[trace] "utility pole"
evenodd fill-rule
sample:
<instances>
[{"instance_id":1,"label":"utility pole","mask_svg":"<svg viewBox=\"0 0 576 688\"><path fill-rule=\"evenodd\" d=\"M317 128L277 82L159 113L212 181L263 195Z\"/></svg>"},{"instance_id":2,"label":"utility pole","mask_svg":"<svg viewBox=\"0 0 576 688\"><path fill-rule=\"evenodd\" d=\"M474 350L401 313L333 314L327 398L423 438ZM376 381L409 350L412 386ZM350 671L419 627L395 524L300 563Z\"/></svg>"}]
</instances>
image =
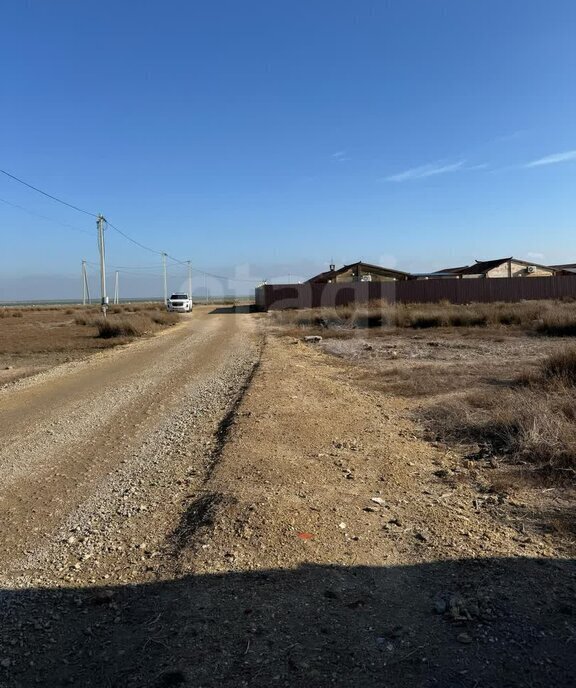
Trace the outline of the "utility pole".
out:
<instances>
[{"instance_id":1,"label":"utility pole","mask_svg":"<svg viewBox=\"0 0 576 688\"><path fill-rule=\"evenodd\" d=\"M188 297L191 301L192 297L192 280L191 265L191 261L189 260L187 261L188 267Z\"/></svg>"},{"instance_id":2,"label":"utility pole","mask_svg":"<svg viewBox=\"0 0 576 688\"><path fill-rule=\"evenodd\" d=\"M119 304L119 272L120 271L116 270L115 275L115 283L114 300L114 304Z\"/></svg>"},{"instance_id":3,"label":"utility pole","mask_svg":"<svg viewBox=\"0 0 576 688\"><path fill-rule=\"evenodd\" d=\"M101 307L104 318L108 307L108 299L106 291L105 257L104 227L106 220L100 213L97 219L98 239L100 258L100 271L101 293Z\"/></svg>"},{"instance_id":4,"label":"utility pole","mask_svg":"<svg viewBox=\"0 0 576 688\"><path fill-rule=\"evenodd\" d=\"M87 276L86 261L84 258L82 261L82 286L83 298L82 302L85 306L88 298L88 303L90 303L90 298L88 281Z\"/></svg>"},{"instance_id":5,"label":"utility pole","mask_svg":"<svg viewBox=\"0 0 576 688\"><path fill-rule=\"evenodd\" d=\"M163 252L162 255L163 268L164 284L164 304L167 305L168 298L167 287L167 277L166 258L167 254Z\"/></svg>"},{"instance_id":6,"label":"utility pole","mask_svg":"<svg viewBox=\"0 0 576 688\"><path fill-rule=\"evenodd\" d=\"M204 284L205 298L205 302L208 303L208 298L207 281L207 277L205 272L204 275Z\"/></svg>"}]
</instances>

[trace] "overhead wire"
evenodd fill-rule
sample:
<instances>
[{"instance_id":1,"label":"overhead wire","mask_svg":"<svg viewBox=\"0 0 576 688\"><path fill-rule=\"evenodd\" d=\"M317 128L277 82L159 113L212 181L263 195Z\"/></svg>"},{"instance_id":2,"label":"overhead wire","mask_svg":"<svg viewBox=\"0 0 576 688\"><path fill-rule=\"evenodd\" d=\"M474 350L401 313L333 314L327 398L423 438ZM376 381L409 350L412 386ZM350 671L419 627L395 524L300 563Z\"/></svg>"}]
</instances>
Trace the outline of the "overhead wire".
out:
<instances>
[{"instance_id":1,"label":"overhead wire","mask_svg":"<svg viewBox=\"0 0 576 688\"><path fill-rule=\"evenodd\" d=\"M56 223L68 228L88 235L93 236L93 232L75 226L68 223L63 222L28 209L18 204L12 202L0 197L0 201L5 204L23 211L33 216L52 222Z\"/></svg>"},{"instance_id":2,"label":"overhead wire","mask_svg":"<svg viewBox=\"0 0 576 688\"><path fill-rule=\"evenodd\" d=\"M108 227L112 228L114 230L126 239L136 245L145 250L158 255L162 255L164 253L161 251L159 251L143 244L140 242L134 239L126 233L121 230L109 221L106 221Z\"/></svg>"},{"instance_id":3,"label":"overhead wire","mask_svg":"<svg viewBox=\"0 0 576 688\"><path fill-rule=\"evenodd\" d=\"M31 189L55 201L70 208L98 219L99 215L91 212L69 203L53 195L48 193L10 173L0 168L1 173ZM106 225L135 245L146 251L162 256L182 265L190 265L190 261L183 261L176 258L165 252L150 247L138 241L106 219ZM260 278L253 279L245 278L237 278L219 275L198 269L193 267L191 271L217 279L237 282L250 283L262 282Z\"/></svg>"},{"instance_id":4,"label":"overhead wire","mask_svg":"<svg viewBox=\"0 0 576 688\"><path fill-rule=\"evenodd\" d=\"M67 202L42 190L2 169L0 169L0 172L12 179L37 192L55 201L75 210L93 217L98 217L98 215L74 205Z\"/></svg>"}]
</instances>

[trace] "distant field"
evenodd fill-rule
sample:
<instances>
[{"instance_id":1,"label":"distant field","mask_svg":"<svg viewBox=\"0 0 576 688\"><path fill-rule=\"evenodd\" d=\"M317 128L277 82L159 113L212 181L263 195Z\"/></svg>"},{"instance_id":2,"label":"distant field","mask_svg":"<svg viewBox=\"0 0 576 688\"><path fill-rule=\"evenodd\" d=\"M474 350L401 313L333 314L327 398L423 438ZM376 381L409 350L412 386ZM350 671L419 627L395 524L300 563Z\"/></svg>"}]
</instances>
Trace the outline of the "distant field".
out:
<instances>
[{"instance_id":1,"label":"distant field","mask_svg":"<svg viewBox=\"0 0 576 688\"><path fill-rule=\"evenodd\" d=\"M128 342L135 337L151 333L178 321L179 315L166 313L161 302L144 302L110 306L107 322L103 324L99 306L37 306L0 308L0 385L31 375L58 364L81 358L92 353Z\"/></svg>"}]
</instances>

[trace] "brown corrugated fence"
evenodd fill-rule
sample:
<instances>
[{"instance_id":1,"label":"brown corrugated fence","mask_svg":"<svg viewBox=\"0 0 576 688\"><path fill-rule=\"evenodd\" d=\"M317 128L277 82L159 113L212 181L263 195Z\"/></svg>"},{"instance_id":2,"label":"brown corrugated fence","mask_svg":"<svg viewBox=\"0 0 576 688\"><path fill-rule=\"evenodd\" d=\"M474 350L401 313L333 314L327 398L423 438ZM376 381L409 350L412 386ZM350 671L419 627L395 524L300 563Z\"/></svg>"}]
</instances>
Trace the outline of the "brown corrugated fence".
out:
<instances>
[{"instance_id":1,"label":"brown corrugated fence","mask_svg":"<svg viewBox=\"0 0 576 688\"><path fill-rule=\"evenodd\" d=\"M576 276L559 276L555 277L536 277L414 280L391 282L359 282L324 284L294 284L262 285L255 290L256 305L263 310L327 307L364 303L375 300L385 300L391 303L434 303L445 300L457 304L477 302L516 302L524 300L558 299L568 297L576 298Z\"/></svg>"}]
</instances>

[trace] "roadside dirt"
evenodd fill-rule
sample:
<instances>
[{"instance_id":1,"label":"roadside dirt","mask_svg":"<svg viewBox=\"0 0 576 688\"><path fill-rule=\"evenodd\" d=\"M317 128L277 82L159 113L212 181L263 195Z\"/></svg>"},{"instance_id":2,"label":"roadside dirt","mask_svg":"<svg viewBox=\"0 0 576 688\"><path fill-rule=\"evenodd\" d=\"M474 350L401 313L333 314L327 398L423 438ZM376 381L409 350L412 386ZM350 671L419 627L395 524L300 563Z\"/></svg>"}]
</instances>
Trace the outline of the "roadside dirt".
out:
<instances>
[{"instance_id":1,"label":"roadside dirt","mask_svg":"<svg viewBox=\"0 0 576 688\"><path fill-rule=\"evenodd\" d=\"M472 688L511 686L572 686L576 679L576 623L574 550L569 540L552 533L525 533L517 520L501 518L500 505L477 497L458 454L424 441L411 415L415 401L365 386L355 367L310 345L269 334L261 355L256 315L194 315L189 326L104 357L98 377L100 387L90 388L98 362L45 384L50 403L43 418L35 384L0 398L3 437L11 437L12 446L4 445L3 495L10 511L4 525L4 620L0 650L0 685L149 686L434 686ZM43 435L54 421L61 423L53 436ZM85 427L93 443L81 444Z\"/></svg>"}]
</instances>

